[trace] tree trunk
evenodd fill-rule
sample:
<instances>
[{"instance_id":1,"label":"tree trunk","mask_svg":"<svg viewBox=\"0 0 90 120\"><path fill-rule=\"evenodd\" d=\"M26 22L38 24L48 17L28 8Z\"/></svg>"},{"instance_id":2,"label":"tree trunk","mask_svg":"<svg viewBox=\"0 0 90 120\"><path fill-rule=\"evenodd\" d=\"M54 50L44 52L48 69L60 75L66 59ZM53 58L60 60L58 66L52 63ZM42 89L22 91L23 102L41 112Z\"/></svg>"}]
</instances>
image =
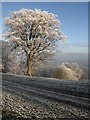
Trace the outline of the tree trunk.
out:
<instances>
[{"instance_id":1,"label":"tree trunk","mask_svg":"<svg viewBox=\"0 0 90 120\"><path fill-rule=\"evenodd\" d=\"M27 54L27 75L32 76L32 58L30 54L31 53Z\"/></svg>"}]
</instances>

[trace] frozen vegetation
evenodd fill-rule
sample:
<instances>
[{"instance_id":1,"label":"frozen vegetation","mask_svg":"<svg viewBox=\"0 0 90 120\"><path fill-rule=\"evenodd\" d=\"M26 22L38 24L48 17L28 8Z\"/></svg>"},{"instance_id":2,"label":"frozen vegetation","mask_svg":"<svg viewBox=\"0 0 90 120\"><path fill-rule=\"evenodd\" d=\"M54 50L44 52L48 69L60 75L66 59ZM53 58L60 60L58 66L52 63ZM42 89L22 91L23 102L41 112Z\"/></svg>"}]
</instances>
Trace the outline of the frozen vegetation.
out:
<instances>
[{"instance_id":1,"label":"frozen vegetation","mask_svg":"<svg viewBox=\"0 0 90 120\"><path fill-rule=\"evenodd\" d=\"M3 95L2 99L3 99L2 105L3 111L2 110L3 119L8 119L6 120L15 119L13 120L27 118L31 119L42 118L52 118L55 120L56 120L59 118L63 118L70 119L68 118L75 119L82 119L89 118L88 113L89 115L88 110L81 107L80 106L78 107L69 103L67 104L64 102L56 101L53 95L53 99L49 99L45 97L40 97L46 95L46 90L47 92L52 91L57 93L55 94L62 93L68 95L72 95L76 96L75 99L76 99L81 96L83 98L88 98L88 85L89 85L87 80L75 81L77 80L71 81L73 80L60 80L51 78L37 77L32 77L24 76L9 74L2 74L2 81L3 79L2 85L3 91L2 95ZM44 91L43 95L38 94L42 92L43 92ZM5 85L3 84L6 84L6 88L4 90ZM37 94L35 93L34 92L36 89ZM62 95L61 99L62 97L63 99L63 94ZM10 83L8 84L5 83ZM28 96L25 95L30 95ZM33 95L35 94L35 96ZM29 91L26 91L27 90Z\"/></svg>"},{"instance_id":2,"label":"frozen vegetation","mask_svg":"<svg viewBox=\"0 0 90 120\"><path fill-rule=\"evenodd\" d=\"M59 103L51 101L47 101L48 104L44 104L30 100L26 99L23 98L7 92L3 92L3 105L2 103L3 111L3 120L17 120L15 119L20 120L24 118L28 118L32 120L38 118L45 119L43 118L48 118L48 119L52 118L53 120L57 120L61 118L72 119L80 119L80 118L84 119L89 117L88 114L88 110L86 110L74 107L63 103Z\"/></svg>"},{"instance_id":3,"label":"frozen vegetation","mask_svg":"<svg viewBox=\"0 0 90 120\"><path fill-rule=\"evenodd\" d=\"M31 77L22 75L18 75L8 74L2 73L1 76L2 74L2 78L3 82L5 79L6 81L18 83L23 85L32 86L34 85L36 87L40 87L40 88L49 90L52 89L55 91L59 91L61 90L66 93L71 94L69 93L73 94L74 94L74 93L82 96L85 95L89 94L89 84L88 80L78 80L80 81L74 80L75 81L69 80L62 80L44 77Z\"/></svg>"},{"instance_id":4,"label":"frozen vegetation","mask_svg":"<svg viewBox=\"0 0 90 120\"><path fill-rule=\"evenodd\" d=\"M56 49L56 43L67 38L61 30L60 22L57 15L50 13L47 11L43 11L39 9L32 10L24 8L16 11L12 11L9 17L5 18L4 23L6 29L3 34L4 38L8 40L8 42L0 42L0 54L2 54L2 59L0 55L0 72L1 70L0 76L2 76L2 101L1 101L3 120L16 120L20 118L27 118L31 119L42 118L52 118L56 120L58 118L77 118L75 119L81 118L83 119L88 118L88 113L87 106L90 105L87 101L90 94L89 89L90 84L88 82L87 71L85 71L75 62L68 63L68 61L63 62L57 57L59 62L56 66L49 64L49 59L55 54L57 54ZM82 109L67 103L72 103L77 106L81 105L83 107L87 107ZM54 59L52 59L52 63L54 63ZM1 108L0 111L1 113Z\"/></svg>"},{"instance_id":5,"label":"frozen vegetation","mask_svg":"<svg viewBox=\"0 0 90 120\"><path fill-rule=\"evenodd\" d=\"M82 63L82 57L81 55L81 60L76 56L73 55L72 57L74 57L73 60L70 58L69 59L70 55L66 56L68 55L63 55L61 59L59 56L60 55L56 56L58 58L52 58L52 60L48 61L47 62L42 64L40 63L37 64L40 66L37 66L36 70L33 71L33 76L46 77L52 78L65 79L75 80L88 79L88 69L87 71L88 65L85 64L87 64L87 60L84 60ZM2 61L0 57L0 71L5 72L3 73L8 73L17 74L26 75L26 61L25 54L21 56L20 54L21 53L17 54L18 50L17 51L13 51L11 55L11 53L9 49L10 48L8 43L6 42L0 42L0 49L2 45ZM67 62L65 61L64 61L68 56ZM71 63L68 59L72 60L72 61ZM78 61L75 60L77 59ZM87 57L86 55L85 57ZM84 58L84 55L83 56ZM64 57L66 58L63 58Z\"/></svg>"},{"instance_id":6,"label":"frozen vegetation","mask_svg":"<svg viewBox=\"0 0 90 120\"><path fill-rule=\"evenodd\" d=\"M32 99L31 99L33 95L34 89L39 89L39 93L38 94L43 91L45 91L43 94L43 95L47 93L46 92L47 91L52 91L57 93L63 93L61 98L63 98L63 94L76 96L75 99L79 98L78 97L78 96L86 99L90 93L89 92L89 87L88 80L78 80L80 81L74 80L75 81L69 80L60 80L51 78L39 77L32 77L20 75L7 74L3 73L1 74L2 76L2 87L4 87L5 82L10 84L7 84L6 89L3 88L3 102L2 104L3 112L2 110L3 119L8 119L6 120L15 119L13 120L27 118L31 119L42 118L52 118L55 120L56 120L59 118L68 118L82 119L89 118L88 113L89 115L88 110L81 107L79 106L78 108L75 104L74 106L72 105L61 102L55 101L54 98L50 100L51 99L42 98L40 97L41 95L37 96L35 92L35 98L38 100ZM22 96L24 95L26 90L30 90L28 91L25 93L30 95L28 97ZM17 94L17 91L20 89L21 92ZM22 86L22 89L18 87ZM16 88L14 86L15 84ZM31 93L30 91L31 88ZM14 91L15 89L15 93ZM18 86L19 85L21 86ZM10 89L7 89L8 88Z\"/></svg>"}]
</instances>

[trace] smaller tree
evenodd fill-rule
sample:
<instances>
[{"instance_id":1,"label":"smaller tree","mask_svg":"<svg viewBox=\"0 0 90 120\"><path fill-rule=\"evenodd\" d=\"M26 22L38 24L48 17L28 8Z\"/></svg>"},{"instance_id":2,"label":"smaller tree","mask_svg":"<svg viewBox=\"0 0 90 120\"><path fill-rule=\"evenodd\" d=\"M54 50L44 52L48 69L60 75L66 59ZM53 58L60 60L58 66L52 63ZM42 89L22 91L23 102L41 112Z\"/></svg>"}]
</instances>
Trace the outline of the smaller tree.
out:
<instances>
[{"instance_id":1,"label":"smaller tree","mask_svg":"<svg viewBox=\"0 0 90 120\"><path fill-rule=\"evenodd\" d=\"M1 73L4 68L2 62L1 58L0 61L0 71Z\"/></svg>"},{"instance_id":2,"label":"smaller tree","mask_svg":"<svg viewBox=\"0 0 90 120\"><path fill-rule=\"evenodd\" d=\"M1 49L2 53L2 63L3 67L2 72L6 72L4 73L9 72L11 71L9 71L10 65L11 64L9 64L11 60L9 57L10 55L9 45L8 42L6 42L2 41L1 43L1 47L2 51Z\"/></svg>"},{"instance_id":3,"label":"smaller tree","mask_svg":"<svg viewBox=\"0 0 90 120\"><path fill-rule=\"evenodd\" d=\"M0 42L0 71L1 73L3 68L2 59L2 42Z\"/></svg>"},{"instance_id":4,"label":"smaller tree","mask_svg":"<svg viewBox=\"0 0 90 120\"><path fill-rule=\"evenodd\" d=\"M20 65L21 59L20 58L22 54L19 55L17 51L17 50L11 52L10 49L11 45L10 47L9 42L3 41L1 41L0 44L1 51L0 52L1 52L1 56L0 57L1 57L0 62L0 71L4 72L5 73L12 73L16 74L21 72L22 70L22 66L20 69Z\"/></svg>"}]
</instances>

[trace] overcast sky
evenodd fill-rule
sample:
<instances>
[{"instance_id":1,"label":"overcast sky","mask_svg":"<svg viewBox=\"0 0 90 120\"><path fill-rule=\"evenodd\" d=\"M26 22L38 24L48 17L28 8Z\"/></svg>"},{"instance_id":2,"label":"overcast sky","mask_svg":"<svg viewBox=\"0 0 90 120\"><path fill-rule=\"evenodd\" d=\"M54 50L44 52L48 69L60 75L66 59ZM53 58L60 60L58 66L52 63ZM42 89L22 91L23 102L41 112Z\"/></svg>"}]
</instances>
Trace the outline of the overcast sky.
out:
<instances>
[{"instance_id":1,"label":"overcast sky","mask_svg":"<svg viewBox=\"0 0 90 120\"><path fill-rule=\"evenodd\" d=\"M67 38L66 42L60 42L58 43L59 47L58 48L64 52L77 53L87 53L88 49L88 3L86 2L53 2L23 2L2 2L2 20L4 20L4 18L9 16L9 12L16 10L18 10L22 8L33 9L38 8L36 9L48 10L46 11L51 12L58 15L58 18L61 22L61 29L63 32L67 37ZM2 29L3 31L4 27L2 24ZM0 29L0 33L2 32Z\"/></svg>"}]
</instances>

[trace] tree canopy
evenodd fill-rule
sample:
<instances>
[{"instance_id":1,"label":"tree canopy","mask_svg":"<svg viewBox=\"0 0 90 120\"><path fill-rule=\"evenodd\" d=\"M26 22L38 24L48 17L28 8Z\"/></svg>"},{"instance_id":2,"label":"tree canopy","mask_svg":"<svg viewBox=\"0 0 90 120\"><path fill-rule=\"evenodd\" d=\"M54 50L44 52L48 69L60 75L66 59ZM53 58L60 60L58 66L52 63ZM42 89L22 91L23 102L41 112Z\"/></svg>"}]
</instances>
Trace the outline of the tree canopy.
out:
<instances>
[{"instance_id":1,"label":"tree canopy","mask_svg":"<svg viewBox=\"0 0 90 120\"><path fill-rule=\"evenodd\" d=\"M27 73L28 75L32 75L32 70L34 65L35 66L39 61L43 61L45 60L53 54L55 43L56 41L65 39L65 37L60 28L60 22L57 18L57 15L50 13L47 11L43 11L39 9L32 10L30 9L21 9L17 11L13 11L10 15L10 17L7 17L4 22L6 29L4 33L6 39L7 39L10 41L12 49L16 49L17 47L21 47L22 51L23 51L26 53L27 59Z\"/></svg>"}]
</instances>

